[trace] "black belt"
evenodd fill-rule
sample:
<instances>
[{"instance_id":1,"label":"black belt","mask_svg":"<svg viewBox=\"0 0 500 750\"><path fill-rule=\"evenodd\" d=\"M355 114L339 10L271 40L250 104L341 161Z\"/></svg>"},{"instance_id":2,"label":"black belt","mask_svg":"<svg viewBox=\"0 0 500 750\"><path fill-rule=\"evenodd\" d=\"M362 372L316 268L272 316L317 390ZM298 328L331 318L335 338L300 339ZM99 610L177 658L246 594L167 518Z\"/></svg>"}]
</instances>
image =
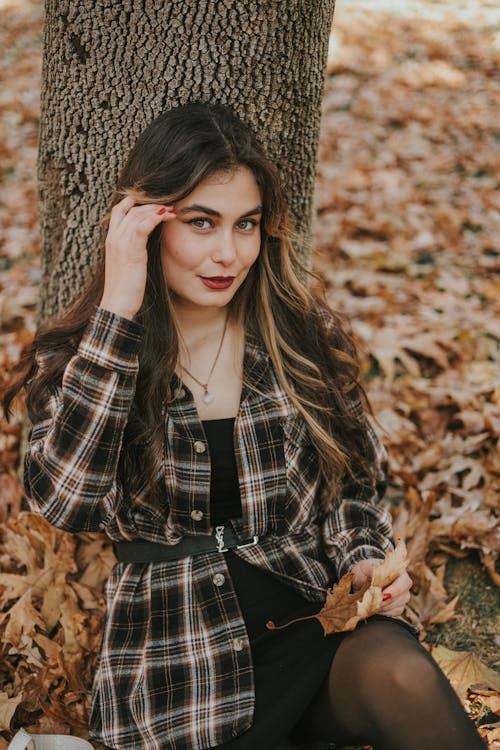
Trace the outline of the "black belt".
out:
<instances>
[{"instance_id":1,"label":"black belt","mask_svg":"<svg viewBox=\"0 0 500 750\"><path fill-rule=\"evenodd\" d=\"M223 553L231 549L239 549L258 544L259 536L253 536L252 540L241 544L231 527L216 526L213 535L189 535L184 537L176 544L169 545L145 541L129 542L113 542L113 547L116 558L120 562L130 563L135 562L144 563L178 559L189 556L211 552L218 552Z\"/></svg>"}]
</instances>

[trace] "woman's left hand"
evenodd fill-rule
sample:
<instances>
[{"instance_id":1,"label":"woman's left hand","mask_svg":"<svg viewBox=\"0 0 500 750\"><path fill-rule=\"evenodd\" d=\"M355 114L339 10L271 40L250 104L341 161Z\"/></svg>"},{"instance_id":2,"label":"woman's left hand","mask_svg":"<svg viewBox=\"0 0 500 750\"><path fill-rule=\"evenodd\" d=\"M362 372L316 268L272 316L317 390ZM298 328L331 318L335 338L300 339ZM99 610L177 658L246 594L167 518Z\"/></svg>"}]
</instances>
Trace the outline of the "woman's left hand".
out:
<instances>
[{"instance_id":1,"label":"woman's left hand","mask_svg":"<svg viewBox=\"0 0 500 750\"><path fill-rule=\"evenodd\" d=\"M402 614L406 605L410 598L410 590L412 586L412 580L406 571L383 590L384 600L379 610L380 614L392 616L398 616ZM361 560L352 567L351 571L354 575L353 582L353 588L356 590L362 587L365 582L372 579L374 569L381 564L382 560L373 558L374 559Z\"/></svg>"}]
</instances>

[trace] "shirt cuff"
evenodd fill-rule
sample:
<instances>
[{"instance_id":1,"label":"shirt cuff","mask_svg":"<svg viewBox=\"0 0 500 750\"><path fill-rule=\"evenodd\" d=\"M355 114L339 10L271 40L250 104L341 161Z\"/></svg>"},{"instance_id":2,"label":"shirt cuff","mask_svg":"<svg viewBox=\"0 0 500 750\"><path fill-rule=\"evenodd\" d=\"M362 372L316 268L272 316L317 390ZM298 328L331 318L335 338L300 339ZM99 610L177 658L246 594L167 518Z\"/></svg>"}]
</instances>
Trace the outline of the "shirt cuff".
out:
<instances>
[{"instance_id":1,"label":"shirt cuff","mask_svg":"<svg viewBox=\"0 0 500 750\"><path fill-rule=\"evenodd\" d=\"M134 374L137 370L138 355L145 329L143 325L139 323L102 308L97 307L89 322L78 348L78 354L85 359L103 367L126 374Z\"/></svg>"}]
</instances>

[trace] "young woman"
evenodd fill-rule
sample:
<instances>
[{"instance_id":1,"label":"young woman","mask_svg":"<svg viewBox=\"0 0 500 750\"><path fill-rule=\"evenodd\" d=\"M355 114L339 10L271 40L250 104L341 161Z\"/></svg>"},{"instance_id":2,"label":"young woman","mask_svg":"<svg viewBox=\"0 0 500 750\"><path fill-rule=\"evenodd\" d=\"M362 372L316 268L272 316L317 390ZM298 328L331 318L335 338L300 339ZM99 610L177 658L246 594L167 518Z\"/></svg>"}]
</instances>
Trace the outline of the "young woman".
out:
<instances>
[{"instance_id":1,"label":"young woman","mask_svg":"<svg viewBox=\"0 0 500 750\"><path fill-rule=\"evenodd\" d=\"M278 174L239 117L222 106L193 103L164 113L140 136L120 176L108 218L104 260L97 267L91 285L68 312L40 330L5 399L6 407L24 385L32 428L25 460L25 485L31 507L59 528L72 532L103 530L114 542L118 561L106 585L108 612L92 694L90 737L119 750L201 750L218 747L234 750L273 750L286 738L372 744L379 750L479 749L484 746L448 683L401 616L412 584L406 573L387 588L380 612L349 634L325 636L315 619L272 633L265 625L320 611L327 586L351 569L356 587L362 586L391 545L390 517L381 504L384 454L364 413L353 344L337 316L310 293L297 274L290 225Z\"/></svg>"}]
</instances>

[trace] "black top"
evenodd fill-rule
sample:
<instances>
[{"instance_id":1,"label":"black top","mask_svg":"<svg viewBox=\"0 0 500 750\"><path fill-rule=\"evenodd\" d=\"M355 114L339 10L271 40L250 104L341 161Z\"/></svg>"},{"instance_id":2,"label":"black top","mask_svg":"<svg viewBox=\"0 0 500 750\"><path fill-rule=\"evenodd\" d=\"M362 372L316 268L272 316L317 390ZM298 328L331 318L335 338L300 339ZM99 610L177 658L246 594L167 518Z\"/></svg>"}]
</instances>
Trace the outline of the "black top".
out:
<instances>
[{"instance_id":1,"label":"black top","mask_svg":"<svg viewBox=\"0 0 500 750\"><path fill-rule=\"evenodd\" d=\"M229 519L239 518L242 514L241 502L233 440L234 418L220 419L202 421L210 452L211 467L210 503L211 507L211 525L222 525Z\"/></svg>"},{"instance_id":2,"label":"black top","mask_svg":"<svg viewBox=\"0 0 500 750\"><path fill-rule=\"evenodd\" d=\"M237 594L250 638L266 638L271 634L266 628L266 623L270 618L276 622L290 619L293 613L306 614L319 611L318 603L306 602L302 596L270 573L247 562L234 553L230 551L224 554L231 578ZM209 448L211 463L211 521L213 525L224 525L228 520L241 517L242 511L233 440L234 418L202 421Z\"/></svg>"}]
</instances>

